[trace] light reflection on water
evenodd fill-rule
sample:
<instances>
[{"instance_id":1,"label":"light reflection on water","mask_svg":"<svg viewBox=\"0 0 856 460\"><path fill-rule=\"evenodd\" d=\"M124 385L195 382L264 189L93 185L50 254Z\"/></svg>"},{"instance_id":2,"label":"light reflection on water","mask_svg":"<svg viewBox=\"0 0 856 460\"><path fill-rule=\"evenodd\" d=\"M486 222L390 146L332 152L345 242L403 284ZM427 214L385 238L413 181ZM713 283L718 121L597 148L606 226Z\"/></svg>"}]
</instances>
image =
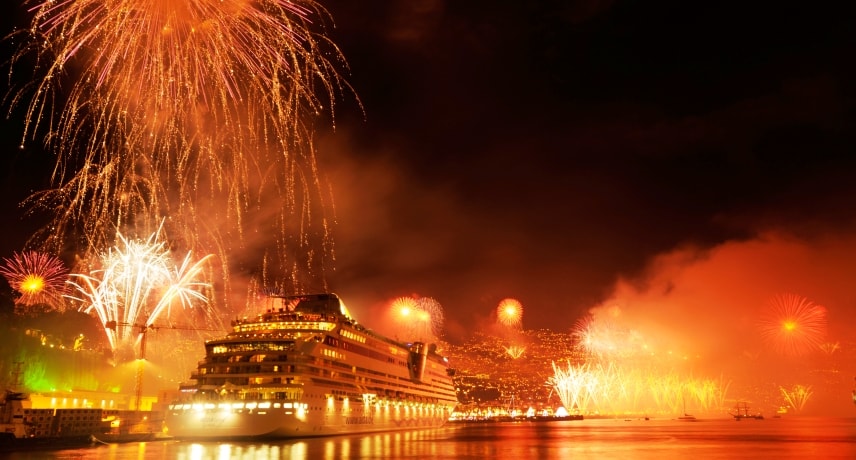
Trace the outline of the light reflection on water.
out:
<instances>
[{"instance_id":1,"label":"light reflection on water","mask_svg":"<svg viewBox=\"0 0 856 460\"><path fill-rule=\"evenodd\" d=\"M458 425L437 429L267 442L222 443L212 442L201 443L170 441L109 445L84 449L11 453L7 459L60 459L93 460L153 459L210 460L244 459L263 460L285 459L330 460L361 458L407 459L481 459L504 458L540 459L557 458L637 459L648 460L698 458L856 459L856 418L784 418L735 422L729 419L684 422L673 420L597 420Z\"/></svg>"}]
</instances>

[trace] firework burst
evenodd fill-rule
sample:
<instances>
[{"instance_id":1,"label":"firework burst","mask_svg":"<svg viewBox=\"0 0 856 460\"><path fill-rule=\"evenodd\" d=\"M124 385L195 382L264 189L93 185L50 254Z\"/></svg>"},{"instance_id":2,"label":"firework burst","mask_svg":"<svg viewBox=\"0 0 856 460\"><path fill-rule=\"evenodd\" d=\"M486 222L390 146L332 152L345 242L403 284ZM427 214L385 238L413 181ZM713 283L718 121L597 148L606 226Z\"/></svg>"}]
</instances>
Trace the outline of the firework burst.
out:
<instances>
[{"instance_id":1,"label":"firework burst","mask_svg":"<svg viewBox=\"0 0 856 460\"><path fill-rule=\"evenodd\" d=\"M419 309L427 314L429 319L432 333L435 338L439 338L443 336L445 320L444 312L441 304L435 299L428 297L420 297L416 299Z\"/></svg>"},{"instance_id":2,"label":"firework burst","mask_svg":"<svg viewBox=\"0 0 856 460\"><path fill-rule=\"evenodd\" d=\"M13 258L3 258L4 263L0 268L0 273L5 277L11 288L18 292L20 296L15 301L16 305L23 306L30 306L38 304L46 305L53 309L62 309L62 297L65 293L68 271L62 261L51 255L35 251L26 251L21 253L13 253Z\"/></svg>"},{"instance_id":3,"label":"firework burst","mask_svg":"<svg viewBox=\"0 0 856 460\"><path fill-rule=\"evenodd\" d=\"M503 348L508 356L512 359L519 359L523 355L526 350L526 346L515 345L511 345Z\"/></svg>"},{"instance_id":4,"label":"firework burst","mask_svg":"<svg viewBox=\"0 0 856 460\"><path fill-rule=\"evenodd\" d=\"M422 340L441 338L444 321L443 309L439 302L432 298L415 296L413 297L401 297L394 300L390 307L395 321L403 327L409 339L415 338Z\"/></svg>"},{"instance_id":5,"label":"firework burst","mask_svg":"<svg viewBox=\"0 0 856 460\"><path fill-rule=\"evenodd\" d=\"M819 348L824 341L827 327L826 308L816 304L807 298L793 294L776 295L769 301L766 311L762 316L759 323L761 337L778 352L784 355L799 356Z\"/></svg>"},{"instance_id":6,"label":"firework burst","mask_svg":"<svg viewBox=\"0 0 856 460\"><path fill-rule=\"evenodd\" d=\"M69 297L82 304L80 310L97 316L103 327L113 350L132 346L137 339L138 332L153 326L156 320L162 317L169 317L175 305L188 310L195 305L205 305L208 301L204 291L210 288L210 284L200 281L207 256L193 262L189 252L180 265L173 263L172 255L163 241L159 241L160 233L155 233L146 240L126 239L120 235L120 244L103 254L100 267L89 274L72 274L69 283L75 290Z\"/></svg>"},{"instance_id":7,"label":"firework burst","mask_svg":"<svg viewBox=\"0 0 856 460\"><path fill-rule=\"evenodd\" d=\"M501 301L497 307L496 312L499 323L506 327L515 328L519 328L522 323L523 306L520 301L512 298L506 298Z\"/></svg>"},{"instance_id":8,"label":"firework burst","mask_svg":"<svg viewBox=\"0 0 856 460\"><path fill-rule=\"evenodd\" d=\"M44 137L59 158L52 177L56 188L32 195L28 203L59 211L41 237L54 247L83 234L94 252L113 245L116 230L148 235L166 215L173 238L188 248L206 247L227 261L230 254L252 250L254 258L269 260L264 270L274 280L289 278L318 284L331 249L328 221L324 212L327 193L319 182L312 141L313 122L322 112L332 112L336 95L350 89L338 73L347 67L338 48L323 34L330 15L313 0L115 0L83 0L65 1L29 0L32 24L12 38L24 44L13 60L13 70L32 67L34 55L36 76L12 98L12 105L26 107L24 140ZM247 234L270 235L259 247L248 247Z\"/></svg>"}]
</instances>

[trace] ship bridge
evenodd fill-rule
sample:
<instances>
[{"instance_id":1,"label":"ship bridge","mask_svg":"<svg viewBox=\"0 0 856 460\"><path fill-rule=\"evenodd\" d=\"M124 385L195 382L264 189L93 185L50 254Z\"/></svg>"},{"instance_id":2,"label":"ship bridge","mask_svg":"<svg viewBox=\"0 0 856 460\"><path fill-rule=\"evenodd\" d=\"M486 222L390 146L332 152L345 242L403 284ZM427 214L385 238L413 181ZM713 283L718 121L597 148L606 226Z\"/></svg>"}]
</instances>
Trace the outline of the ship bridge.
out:
<instances>
[{"instance_id":1,"label":"ship bridge","mask_svg":"<svg viewBox=\"0 0 856 460\"><path fill-rule=\"evenodd\" d=\"M347 308L337 295L333 294L312 294L310 295L286 296L270 296L268 300L272 303L269 312L289 312L306 314L331 315L340 316L352 321L354 320Z\"/></svg>"}]
</instances>

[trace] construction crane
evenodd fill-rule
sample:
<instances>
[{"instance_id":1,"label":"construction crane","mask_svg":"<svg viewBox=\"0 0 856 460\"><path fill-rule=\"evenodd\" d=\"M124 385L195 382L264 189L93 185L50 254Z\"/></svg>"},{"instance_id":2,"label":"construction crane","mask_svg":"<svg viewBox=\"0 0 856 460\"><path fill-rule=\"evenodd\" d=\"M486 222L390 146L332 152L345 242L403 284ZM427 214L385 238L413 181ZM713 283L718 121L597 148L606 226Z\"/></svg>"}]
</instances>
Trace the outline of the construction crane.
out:
<instances>
[{"instance_id":1,"label":"construction crane","mask_svg":"<svg viewBox=\"0 0 856 460\"><path fill-rule=\"evenodd\" d=\"M141 411L142 392L144 369L144 365L146 358L146 344L148 332L152 330L166 329L179 330L204 331L214 331L217 329L211 329L199 328L188 326L182 326L170 325L166 326L152 325L148 325L146 320L142 323L135 323L119 322L111 320L105 323L105 328L116 331L118 327L131 327L139 329L140 341L140 351L137 369L135 379L135 410Z\"/></svg>"}]
</instances>

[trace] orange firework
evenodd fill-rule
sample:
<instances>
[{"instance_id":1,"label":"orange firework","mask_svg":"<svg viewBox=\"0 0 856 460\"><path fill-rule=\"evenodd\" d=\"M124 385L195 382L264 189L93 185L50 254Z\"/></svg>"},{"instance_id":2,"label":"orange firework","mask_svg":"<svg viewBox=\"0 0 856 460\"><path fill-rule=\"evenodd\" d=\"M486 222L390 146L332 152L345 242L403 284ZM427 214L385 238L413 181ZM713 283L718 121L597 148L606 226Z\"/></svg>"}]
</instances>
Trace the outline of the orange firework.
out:
<instances>
[{"instance_id":1,"label":"orange firework","mask_svg":"<svg viewBox=\"0 0 856 460\"><path fill-rule=\"evenodd\" d=\"M793 294L784 294L773 297L768 303L768 307L759 324L761 337L778 352L784 355L799 356L819 348L824 341L827 325L826 308L816 304L804 297Z\"/></svg>"},{"instance_id":2,"label":"orange firework","mask_svg":"<svg viewBox=\"0 0 856 460\"><path fill-rule=\"evenodd\" d=\"M24 139L44 139L57 158L52 189L34 194L27 203L58 211L42 235L52 247L63 247L66 239L82 229L90 250L96 253L116 244L116 230L131 235L150 235L168 215L167 226L176 243L190 249L216 252L226 263L234 253L247 253L248 235L266 235L260 246L270 251L265 268L271 279L319 284L330 256L329 225L324 209L327 192L319 182L312 138L314 123L322 113L331 115L335 97L349 88L338 72L347 67L338 48L323 34L330 17L322 6L311 0L76 0L72 1L28 0L32 23L12 36L22 46L12 61L14 74L35 68L35 74L12 98L12 103L26 110Z\"/></svg>"},{"instance_id":3,"label":"orange firework","mask_svg":"<svg viewBox=\"0 0 856 460\"><path fill-rule=\"evenodd\" d=\"M498 321L503 325L509 327L520 327L522 322L523 307L520 301L512 298L506 298L500 302L496 310Z\"/></svg>"},{"instance_id":4,"label":"orange firework","mask_svg":"<svg viewBox=\"0 0 856 460\"><path fill-rule=\"evenodd\" d=\"M14 301L18 305L29 305L44 304L56 309L61 307L62 297L66 290L65 285L68 275L68 271L61 260L50 255L34 251L29 251L21 253L14 253L12 259L4 258L4 263L0 268L0 273L4 276L11 287L21 295Z\"/></svg>"},{"instance_id":5,"label":"orange firework","mask_svg":"<svg viewBox=\"0 0 856 460\"><path fill-rule=\"evenodd\" d=\"M444 330L443 332L445 317L442 306L437 300L429 297L420 297L416 299L419 309L427 315L427 319L430 323L433 335L438 338L443 336Z\"/></svg>"},{"instance_id":6,"label":"orange firework","mask_svg":"<svg viewBox=\"0 0 856 460\"><path fill-rule=\"evenodd\" d=\"M512 345L504 348L508 356L512 359L517 359L521 357L524 353L526 351L526 347L517 345Z\"/></svg>"},{"instance_id":7,"label":"orange firework","mask_svg":"<svg viewBox=\"0 0 856 460\"><path fill-rule=\"evenodd\" d=\"M394 300L391 305L394 314L400 321L409 321L415 319L419 309L416 300L410 297L401 297Z\"/></svg>"},{"instance_id":8,"label":"orange firework","mask_svg":"<svg viewBox=\"0 0 856 460\"><path fill-rule=\"evenodd\" d=\"M402 326L407 334L412 338L427 339L432 337L437 338L441 337L443 333L444 314L441 305L435 299L428 297L416 297L401 297L394 300L391 304L391 309L396 321Z\"/></svg>"}]
</instances>

